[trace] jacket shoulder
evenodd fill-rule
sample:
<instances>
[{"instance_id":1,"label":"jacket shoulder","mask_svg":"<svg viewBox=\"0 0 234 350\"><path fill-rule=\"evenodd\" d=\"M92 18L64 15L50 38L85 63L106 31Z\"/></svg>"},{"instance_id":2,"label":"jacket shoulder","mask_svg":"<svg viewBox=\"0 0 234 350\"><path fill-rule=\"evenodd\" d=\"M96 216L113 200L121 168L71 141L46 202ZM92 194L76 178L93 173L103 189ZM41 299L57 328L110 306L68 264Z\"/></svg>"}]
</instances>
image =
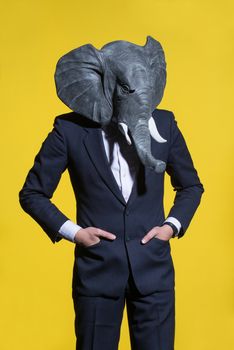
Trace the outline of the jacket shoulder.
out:
<instances>
[{"instance_id":1,"label":"jacket shoulder","mask_svg":"<svg viewBox=\"0 0 234 350\"><path fill-rule=\"evenodd\" d=\"M169 121L171 121L171 119L174 119L174 113L172 111L164 109L161 109L155 108L152 113L152 115L154 118L161 119Z\"/></svg>"},{"instance_id":2,"label":"jacket shoulder","mask_svg":"<svg viewBox=\"0 0 234 350\"><path fill-rule=\"evenodd\" d=\"M156 108L152 113L152 115L156 123L161 129L166 130L171 129L175 121L175 117L173 112L169 110L164 109L160 109Z\"/></svg>"},{"instance_id":3,"label":"jacket shoulder","mask_svg":"<svg viewBox=\"0 0 234 350\"><path fill-rule=\"evenodd\" d=\"M62 114L55 117L54 120L54 124L56 123L61 125L65 127L72 127L76 126L82 128L90 128L99 127L99 124L92 121L82 115L75 112L70 112L68 113Z\"/></svg>"}]
</instances>

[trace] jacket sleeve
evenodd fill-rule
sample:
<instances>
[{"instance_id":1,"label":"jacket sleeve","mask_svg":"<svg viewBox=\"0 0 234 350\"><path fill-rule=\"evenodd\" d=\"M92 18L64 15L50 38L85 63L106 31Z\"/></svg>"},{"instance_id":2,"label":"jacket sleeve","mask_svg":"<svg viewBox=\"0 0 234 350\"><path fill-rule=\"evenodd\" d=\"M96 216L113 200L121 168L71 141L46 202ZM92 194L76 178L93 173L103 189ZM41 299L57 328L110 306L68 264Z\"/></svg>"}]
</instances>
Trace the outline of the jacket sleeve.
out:
<instances>
[{"instance_id":1,"label":"jacket sleeve","mask_svg":"<svg viewBox=\"0 0 234 350\"><path fill-rule=\"evenodd\" d=\"M173 205L169 212L168 216L176 217L180 222L182 226L178 238L181 238L185 233L198 206L199 206L204 189L203 185L200 181L192 159L184 138L178 126L173 113L172 112L171 129L171 140L169 153L166 170L170 177L170 179L173 189L176 193Z\"/></svg>"},{"instance_id":2,"label":"jacket sleeve","mask_svg":"<svg viewBox=\"0 0 234 350\"><path fill-rule=\"evenodd\" d=\"M60 211L50 200L60 180L62 174L67 167L67 161L68 159L66 145L60 120L56 117L54 121L53 128L43 142L39 151L35 157L33 166L28 173L22 188L19 193L19 202L24 211L32 217L42 228L46 232L53 243L59 242L62 238L58 232L62 224L70 219Z\"/></svg>"}]
</instances>

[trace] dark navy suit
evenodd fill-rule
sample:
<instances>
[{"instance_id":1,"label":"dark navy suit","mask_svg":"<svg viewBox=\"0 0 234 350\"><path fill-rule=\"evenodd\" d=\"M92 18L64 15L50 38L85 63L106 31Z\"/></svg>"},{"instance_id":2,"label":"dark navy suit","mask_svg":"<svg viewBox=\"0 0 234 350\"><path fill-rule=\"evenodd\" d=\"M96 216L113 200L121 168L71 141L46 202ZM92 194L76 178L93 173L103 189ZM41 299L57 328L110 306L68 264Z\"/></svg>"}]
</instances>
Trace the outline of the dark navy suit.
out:
<instances>
[{"instance_id":1,"label":"dark navy suit","mask_svg":"<svg viewBox=\"0 0 234 350\"><path fill-rule=\"evenodd\" d=\"M97 227L115 234L117 238L112 241L102 238L97 244L87 247L76 244L73 275L73 295L77 316L76 322L80 322L80 330L76 330L80 340L77 344L77 349L83 350L94 349L117 349L119 331L110 333L109 344L107 334L104 338L96 334L96 344L93 335L91 345L82 333L82 310L86 301L92 303L95 297L118 302L119 317L115 316L120 322L124 303L123 294L133 285L139 296L151 298L156 293L160 295L170 294L167 304L172 300L174 289L174 268L171 255L170 242L156 238L143 245L140 241L146 233L155 226L161 226L165 218L163 202L165 173L157 173L141 165L129 199L126 203L112 173L105 154L100 125L72 112L55 118L53 129L44 141L27 176L19 195L21 206L42 228L48 235L53 243L58 242L61 238L58 231L62 224L69 218L52 203L51 199L63 172L68 169L77 204L77 224L84 228L90 226ZM178 219L182 226L179 238L184 235L199 204L204 190L192 161L189 151L172 112L165 110L155 109L152 114L161 135L168 142L158 143L151 138L151 147L153 156L166 162L166 172L170 175L171 183L176 193L173 205L168 215ZM136 334L141 334L141 329L133 329L134 315L131 319L132 348L142 350L173 350L173 324L171 320L171 330L166 329L164 343L158 339L150 340L150 336L142 342L143 334L138 339ZM136 305L128 305L129 317L136 309ZM90 308L90 316L93 312L92 304L87 304L86 311ZM155 319L160 318L159 306ZM152 306L147 313L154 313ZM109 310L111 315L111 304Z\"/></svg>"}]
</instances>

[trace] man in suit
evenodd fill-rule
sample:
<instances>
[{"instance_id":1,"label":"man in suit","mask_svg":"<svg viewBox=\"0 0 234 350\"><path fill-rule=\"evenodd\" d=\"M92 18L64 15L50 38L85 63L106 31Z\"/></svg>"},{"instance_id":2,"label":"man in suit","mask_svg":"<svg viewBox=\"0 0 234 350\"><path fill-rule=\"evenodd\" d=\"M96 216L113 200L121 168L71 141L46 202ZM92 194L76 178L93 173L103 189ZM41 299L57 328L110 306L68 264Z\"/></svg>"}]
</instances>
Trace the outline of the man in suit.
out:
<instances>
[{"instance_id":1,"label":"man in suit","mask_svg":"<svg viewBox=\"0 0 234 350\"><path fill-rule=\"evenodd\" d=\"M115 106L111 111L112 119L107 121L111 104L100 104L100 82L94 74L99 73L100 65L106 71L111 55L115 52L115 63L119 62L116 55L122 47L124 53L131 46L131 52L142 54L142 48L133 47L127 42L119 41L104 46L104 51L99 51L89 44L82 47L65 56L59 61L56 72L56 84L59 97L74 111L55 118L53 128L44 141L27 176L19 195L21 206L45 231L53 243L58 242L64 237L75 244L72 289L75 313L75 328L77 340L77 350L117 350L124 307L126 302L132 350L174 350L175 314L175 274L170 247L170 239L176 237L180 238L184 235L199 204L204 191L185 141L172 112L156 108L150 113L148 108L148 119L144 119L142 110L136 124L133 120L127 120L127 116L132 116L143 104L141 98L146 99L141 83L147 79L152 92L152 82L148 73L145 77L135 72L123 82L123 65L113 64L107 80L104 73L104 86L108 86L105 96L114 96ZM67 168L77 203L77 224L73 222L50 201L62 174ZM164 182L165 171L169 174L172 186L176 192L174 203L166 219L163 206ZM148 36L147 45L143 46L144 54L154 49L153 59L157 58L157 68L162 66L162 51L155 40ZM162 96L158 81L162 81L161 91L166 83L159 79L166 72L162 67L161 74L157 72L156 94L143 106L152 106L158 103ZM115 76L115 88L113 93L112 84L113 71L122 79L119 85ZM134 66L139 72L139 60L134 59ZM125 117L121 119L121 114L124 109ZM127 72L132 72L129 65ZM121 101L120 108L116 101ZM73 85L78 83L77 90ZM71 89L66 90L70 83Z\"/></svg>"}]
</instances>

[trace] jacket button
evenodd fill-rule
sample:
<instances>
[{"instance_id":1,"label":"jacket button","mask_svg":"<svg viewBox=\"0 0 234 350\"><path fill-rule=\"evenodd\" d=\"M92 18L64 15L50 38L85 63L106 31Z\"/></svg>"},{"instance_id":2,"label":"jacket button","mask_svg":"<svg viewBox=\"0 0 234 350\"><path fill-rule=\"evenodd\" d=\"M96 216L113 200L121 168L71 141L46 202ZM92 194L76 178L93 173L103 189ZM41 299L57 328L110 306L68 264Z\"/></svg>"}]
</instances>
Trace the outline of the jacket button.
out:
<instances>
[{"instance_id":1,"label":"jacket button","mask_svg":"<svg viewBox=\"0 0 234 350\"><path fill-rule=\"evenodd\" d=\"M128 236L126 236L126 241L130 241L131 238Z\"/></svg>"},{"instance_id":2,"label":"jacket button","mask_svg":"<svg viewBox=\"0 0 234 350\"><path fill-rule=\"evenodd\" d=\"M129 215L129 211L127 209L125 213L126 215L127 217Z\"/></svg>"}]
</instances>

